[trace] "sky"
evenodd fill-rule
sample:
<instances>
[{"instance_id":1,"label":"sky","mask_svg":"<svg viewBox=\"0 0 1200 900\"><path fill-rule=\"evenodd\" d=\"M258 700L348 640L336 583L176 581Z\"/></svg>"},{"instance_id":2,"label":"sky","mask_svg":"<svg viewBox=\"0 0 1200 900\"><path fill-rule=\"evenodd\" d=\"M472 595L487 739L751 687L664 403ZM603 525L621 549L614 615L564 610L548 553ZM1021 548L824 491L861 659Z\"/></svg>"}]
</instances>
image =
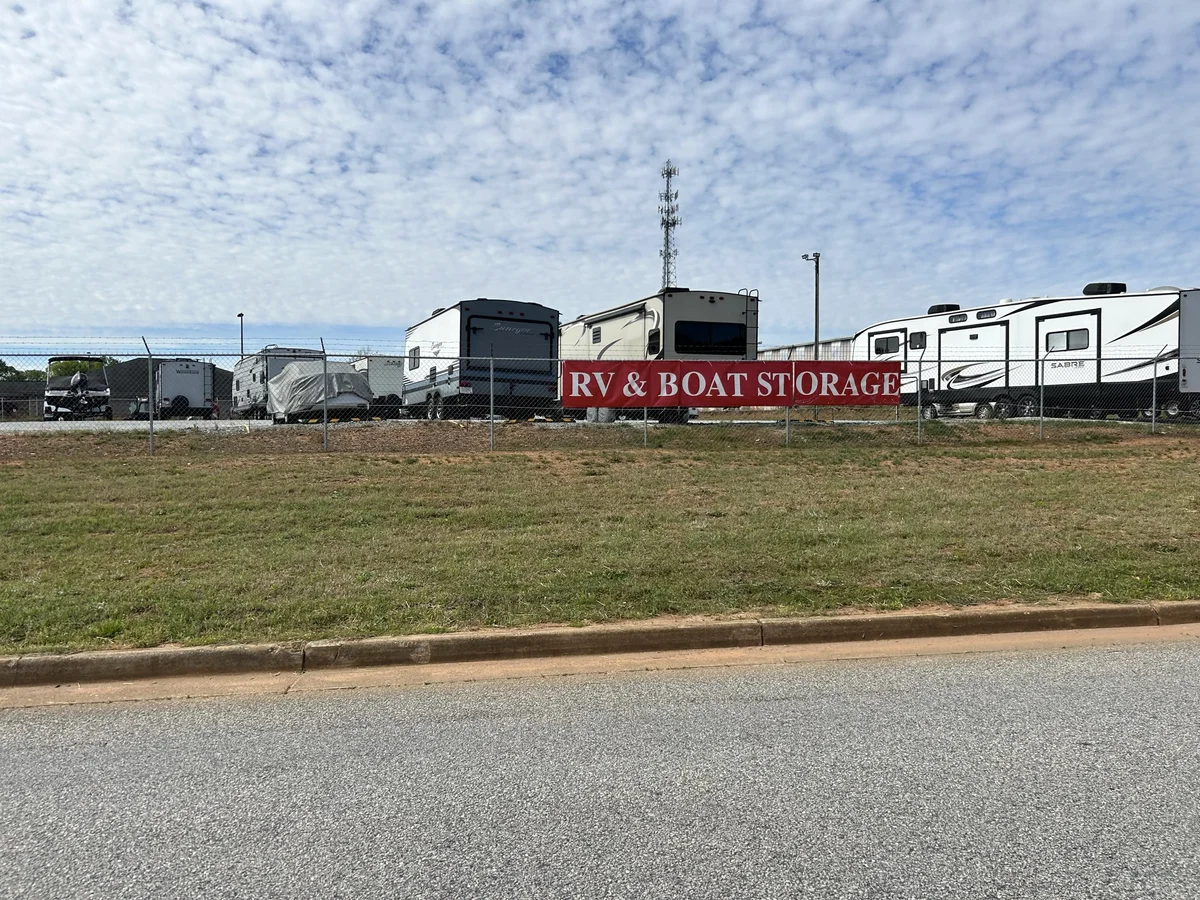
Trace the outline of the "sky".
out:
<instances>
[{"instance_id":1,"label":"sky","mask_svg":"<svg viewBox=\"0 0 1200 900\"><path fill-rule=\"evenodd\" d=\"M478 295L539 302L571 316L644 297L660 287L659 171L668 157L679 169L678 285L715 290L758 289L763 346L812 338L814 269L800 255L821 252L821 334L842 335L946 301L978 306L1001 298L1075 294L1089 281L1127 281L1132 289L1200 283L1200 218L1196 217L1200 132L1200 4L1185 2L775 0L487 2L180 2L19 0L0 7L0 344L44 336L115 342L144 334L236 343L242 311L247 345L324 337L332 346L386 346L434 308Z\"/></svg>"}]
</instances>

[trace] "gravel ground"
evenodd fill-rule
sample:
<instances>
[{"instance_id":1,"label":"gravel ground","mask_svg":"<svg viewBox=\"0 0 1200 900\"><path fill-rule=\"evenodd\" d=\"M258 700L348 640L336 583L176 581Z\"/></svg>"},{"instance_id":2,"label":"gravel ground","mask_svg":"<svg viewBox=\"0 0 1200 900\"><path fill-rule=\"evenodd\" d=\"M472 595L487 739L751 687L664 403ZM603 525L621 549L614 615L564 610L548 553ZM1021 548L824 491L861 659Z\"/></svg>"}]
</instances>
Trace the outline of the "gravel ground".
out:
<instances>
[{"instance_id":1,"label":"gravel ground","mask_svg":"<svg viewBox=\"0 0 1200 900\"><path fill-rule=\"evenodd\" d=\"M0 895L8 897L459 897L1186 898L1200 885L1198 771L1200 767L1200 651L1193 644L888 660L459 685L318 695L0 712Z\"/></svg>"}]
</instances>

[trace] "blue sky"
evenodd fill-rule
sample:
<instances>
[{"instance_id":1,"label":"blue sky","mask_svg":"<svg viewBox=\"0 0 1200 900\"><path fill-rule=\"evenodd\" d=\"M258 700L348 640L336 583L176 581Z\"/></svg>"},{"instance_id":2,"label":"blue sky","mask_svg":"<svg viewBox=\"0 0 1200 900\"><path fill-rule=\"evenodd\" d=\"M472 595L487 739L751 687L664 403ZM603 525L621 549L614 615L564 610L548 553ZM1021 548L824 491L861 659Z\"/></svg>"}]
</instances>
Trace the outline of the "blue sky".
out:
<instances>
[{"instance_id":1,"label":"blue sky","mask_svg":"<svg viewBox=\"0 0 1200 900\"><path fill-rule=\"evenodd\" d=\"M659 287L658 172L668 156L680 167L679 283L691 287L760 290L764 343L785 343L812 335L812 268L799 255L822 252L822 334L842 334L940 302L986 303L1004 297L1076 293L1087 280L1122 280L1137 288L1200 282L1200 223L1195 214L1200 142L1200 4L1177 2L723 2L307 2L19 2L0 7L0 344L21 335L178 335L201 342L237 340L236 312L246 312L247 344L324 336L334 344L381 346L401 339L404 326L455 300L484 295L543 302L569 315L642 297Z\"/></svg>"}]
</instances>

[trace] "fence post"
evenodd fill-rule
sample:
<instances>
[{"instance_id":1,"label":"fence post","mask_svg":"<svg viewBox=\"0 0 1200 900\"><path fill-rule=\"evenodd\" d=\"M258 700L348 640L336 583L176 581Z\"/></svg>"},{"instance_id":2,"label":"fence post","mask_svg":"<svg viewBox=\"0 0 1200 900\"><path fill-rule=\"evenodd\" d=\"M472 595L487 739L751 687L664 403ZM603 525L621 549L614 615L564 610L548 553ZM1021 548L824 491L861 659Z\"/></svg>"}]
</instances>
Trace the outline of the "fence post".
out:
<instances>
[{"instance_id":1,"label":"fence post","mask_svg":"<svg viewBox=\"0 0 1200 900\"><path fill-rule=\"evenodd\" d=\"M791 365L791 377L788 390L787 405L785 409L785 446L790 446L791 419L790 415L792 395L795 389L795 363L793 358Z\"/></svg>"},{"instance_id":2,"label":"fence post","mask_svg":"<svg viewBox=\"0 0 1200 900\"><path fill-rule=\"evenodd\" d=\"M495 432L494 377L494 355L489 358L489 450L495 451Z\"/></svg>"},{"instance_id":3,"label":"fence post","mask_svg":"<svg viewBox=\"0 0 1200 900\"><path fill-rule=\"evenodd\" d=\"M1151 434L1156 433L1157 415L1157 377L1158 361L1161 356L1161 352L1155 356L1153 367L1152 395L1151 414Z\"/></svg>"},{"instance_id":4,"label":"fence post","mask_svg":"<svg viewBox=\"0 0 1200 900\"><path fill-rule=\"evenodd\" d=\"M648 407L644 407L643 410L644 415L643 430L643 445L644 447L648 446Z\"/></svg>"},{"instance_id":5,"label":"fence post","mask_svg":"<svg viewBox=\"0 0 1200 900\"><path fill-rule=\"evenodd\" d=\"M323 372L322 407L323 417L323 450L327 451L329 448L328 431L329 423L327 402L329 385L327 362L327 352L324 343L323 338L319 338L322 350Z\"/></svg>"},{"instance_id":6,"label":"fence post","mask_svg":"<svg viewBox=\"0 0 1200 900\"><path fill-rule=\"evenodd\" d=\"M922 394L922 373L919 366L917 382L916 410L917 416L917 443L920 444L922 440L922 425L923 421Z\"/></svg>"},{"instance_id":7,"label":"fence post","mask_svg":"<svg viewBox=\"0 0 1200 900\"><path fill-rule=\"evenodd\" d=\"M153 357L147 342L143 335L142 340L147 352L148 366L147 397L149 429L149 454L154 455L154 395L153 372Z\"/></svg>"},{"instance_id":8,"label":"fence post","mask_svg":"<svg viewBox=\"0 0 1200 900\"><path fill-rule=\"evenodd\" d=\"M1044 392L1045 370L1045 356L1041 360L1041 368L1039 378L1039 439L1044 438Z\"/></svg>"}]
</instances>

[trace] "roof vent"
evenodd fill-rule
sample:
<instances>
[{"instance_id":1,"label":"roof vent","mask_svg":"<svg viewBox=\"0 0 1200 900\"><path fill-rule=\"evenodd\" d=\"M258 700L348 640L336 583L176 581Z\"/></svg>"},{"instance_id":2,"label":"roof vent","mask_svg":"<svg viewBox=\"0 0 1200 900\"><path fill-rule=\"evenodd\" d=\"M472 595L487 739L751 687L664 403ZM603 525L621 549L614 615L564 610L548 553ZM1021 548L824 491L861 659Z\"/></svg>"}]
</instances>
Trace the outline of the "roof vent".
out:
<instances>
[{"instance_id":1,"label":"roof vent","mask_svg":"<svg viewBox=\"0 0 1200 900\"><path fill-rule=\"evenodd\" d=\"M943 304L936 304L929 306L927 314L932 315L958 311L960 308L960 304L948 303Z\"/></svg>"},{"instance_id":2,"label":"roof vent","mask_svg":"<svg viewBox=\"0 0 1200 900\"><path fill-rule=\"evenodd\" d=\"M1083 290L1083 296L1089 296L1121 294L1126 293L1127 283L1088 283Z\"/></svg>"},{"instance_id":3,"label":"roof vent","mask_svg":"<svg viewBox=\"0 0 1200 900\"><path fill-rule=\"evenodd\" d=\"M436 315L445 310L444 306L443 307L435 308L431 314L432 315Z\"/></svg>"}]
</instances>

